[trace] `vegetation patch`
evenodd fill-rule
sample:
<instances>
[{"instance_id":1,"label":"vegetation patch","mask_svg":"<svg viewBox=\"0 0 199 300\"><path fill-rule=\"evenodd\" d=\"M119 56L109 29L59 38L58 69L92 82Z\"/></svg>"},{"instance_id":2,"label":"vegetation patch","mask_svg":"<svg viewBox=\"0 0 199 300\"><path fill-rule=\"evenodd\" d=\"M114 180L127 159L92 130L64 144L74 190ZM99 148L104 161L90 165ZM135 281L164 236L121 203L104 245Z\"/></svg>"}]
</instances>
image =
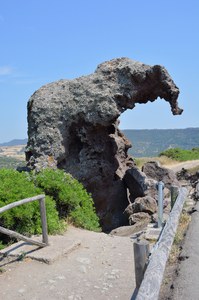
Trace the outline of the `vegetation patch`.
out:
<instances>
[{"instance_id":1,"label":"vegetation patch","mask_svg":"<svg viewBox=\"0 0 199 300\"><path fill-rule=\"evenodd\" d=\"M172 148L174 149L169 149L164 151L159 154L159 156L165 156L172 159L179 161L195 160L199 159L199 148L194 148L190 150L186 150L179 148Z\"/></svg>"},{"instance_id":2,"label":"vegetation patch","mask_svg":"<svg viewBox=\"0 0 199 300\"><path fill-rule=\"evenodd\" d=\"M179 256L181 251L181 247L184 240L185 235L189 224L191 220L191 216L185 210L181 215L179 221L178 227L176 233L172 247L169 258L169 263L171 264L175 262Z\"/></svg>"},{"instance_id":3,"label":"vegetation patch","mask_svg":"<svg viewBox=\"0 0 199 300\"><path fill-rule=\"evenodd\" d=\"M144 164L151 161L155 161L159 162L162 166L166 165L167 166L175 164L177 161L165 156L161 156L159 157L151 157L135 158L134 160L136 164L137 167L141 169Z\"/></svg>"},{"instance_id":4,"label":"vegetation patch","mask_svg":"<svg viewBox=\"0 0 199 300\"><path fill-rule=\"evenodd\" d=\"M163 300L164 299L172 299L171 295L171 290L174 282L177 275L178 265L180 259L180 255L182 250L183 241L187 231L191 218L190 214L185 210L184 210L181 215L180 217L178 226L174 240L167 263L166 267L159 297L159 299Z\"/></svg>"},{"instance_id":5,"label":"vegetation patch","mask_svg":"<svg viewBox=\"0 0 199 300\"><path fill-rule=\"evenodd\" d=\"M91 230L100 230L99 221L94 208L93 201L90 194L88 194L81 184L70 175L60 170L54 170L46 169L37 174L24 172L19 172L15 170L7 169L0 169L0 208L8 204L22 199L31 197L45 193L48 229L49 234L61 233L66 227L67 221L71 221L74 225ZM41 225L39 204L37 200L14 208L0 214L0 225L28 236L34 234L41 234ZM8 237L1 234L0 237L2 241L7 243L9 241ZM2 242L0 246L2 247Z\"/></svg>"},{"instance_id":6,"label":"vegetation patch","mask_svg":"<svg viewBox=\"0 0 199 300\"><path fill-rule=\"evenodd\" d=\"M43 193L42 189L38 188L34 184L30 179L29 175L26 172L20 173L16 170L2 169L0 171L0 208L10 203L26 198L32 197ZM41 223L39 205L38 201L34 201L14 208L0 214L0 225L28 236L34 234L41 234ZM48 230L50 234L58 233L63 228L62 223L59 219L58 213L56 209L56 204L54 200L50 197L46 195L46 206L47 214ZM7 237L1 236L3 241L8 242Z\"/></svg>"},{"instance_id":7,"label":"vegetation patch","mask_svg":"<svg viewBox=\"0 0 199 300\"><path fill-rule=\"evenodd\" d=\"M93 201L91 196L85 189L82 184L75 179L69 174L61 170L44 169L38 175L33 176L35 184L40 188L48 195L52 197L55 200L57 209L59 213L60 218L66 218L75 225L86 229L91 230L99 231L99 219L96 214Z\"/></svg>"}]
</instances>

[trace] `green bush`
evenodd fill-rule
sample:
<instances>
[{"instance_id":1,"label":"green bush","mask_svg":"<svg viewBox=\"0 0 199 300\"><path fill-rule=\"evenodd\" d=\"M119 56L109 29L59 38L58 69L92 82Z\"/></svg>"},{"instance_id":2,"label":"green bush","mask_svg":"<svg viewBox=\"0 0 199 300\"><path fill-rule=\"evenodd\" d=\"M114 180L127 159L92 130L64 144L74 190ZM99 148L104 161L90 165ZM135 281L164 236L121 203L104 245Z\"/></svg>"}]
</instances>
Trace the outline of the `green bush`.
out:
<instances>
[{"instance_id":1,"label":"green bush","mask_svg":"<svg viewBox=\"0 0 199 300\"><path fill-rule=\"evenodd\" d=\"M180 161L195 160L199 159L199 148L194 148L191 150L185 150L178 148L172 148L174 149L169 149L164 151L159 154L159 156L166 156L172 159Z\"/></svg>"},{"instance_id":2,"label":"green bush","mask_svg":"<svg viewBox=\"0 0 199 300\"><path fill-rule=\"evenodd\" d=\"M22 199L27 198L38 195L44 193L41 189L35 186L33 182L30 179L29 175L25 173L19 173L18 171L9 169L1 169L0 172L0 207L4 206L8 204ZM39 205L38 201L34 201L11 209L1 214L0 215L0 225L2 226L26 235L35 234L41 234L41 225ZM55 201L51 197L47 196L46 199L46 205L48 228L48 232L51 234L58 232L63 229L63 222L59 221L58 213L56 209Z\"/></svg>"},{"instance_id":3,"label":"green bush","mask_svg":"<svg viewBox=\"0 0 199 300\"><path fill-rule=\"evenodd\" d=\"M82 185L69 174L67 174L63 171L59 170L46 169L36 174L33 172L29 173L23 172L21 173L15 170L7 169L0 169L0 208L15 201L45 193L48 229L49 234L60 233L66 228L66 218L75 225L90 230L100 231L99 220L96 214L91 195L86 192ZM35 201L14 208L0 214L0 226L2 226L26 235L39 234L41 233L41 223L39 205L39 201ZM0 237L5 241L9 240L2 235Z\"/></svg>"},{"instance_id":4,"label":"green bush","mask_svg":"<svg viewBox=\"0 0 199 300\"><path fill-rule=\"evenodd\" d=\"M82 184L80 183L70 175L61 170L44 169L44 170L35 176L34 175L34 180L36 185L44 190L45 194L50 195L56 201L57 209L59 213L60 218L67 218L75 225L86 229L91 230L99 231L99 220L96 214L91 195L87 193Z\"/></svg>"}]
</instances>

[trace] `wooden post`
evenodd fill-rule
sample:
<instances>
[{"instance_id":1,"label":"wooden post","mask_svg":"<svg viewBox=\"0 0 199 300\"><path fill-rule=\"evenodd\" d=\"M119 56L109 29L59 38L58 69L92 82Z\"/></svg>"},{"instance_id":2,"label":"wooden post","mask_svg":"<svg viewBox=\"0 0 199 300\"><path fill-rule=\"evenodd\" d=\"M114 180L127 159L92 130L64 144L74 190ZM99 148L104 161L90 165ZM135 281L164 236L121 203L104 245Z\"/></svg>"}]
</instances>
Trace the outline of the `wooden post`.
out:
<instances>
[{"instance_id":1,"label":"wooden post","mask_svg":"<svg viewBox=\"0 0 199 300\"><path fill-rule=\"evenodd\" d=\"M46 213L45 202L45 195L41 194L43 195L40 195L24 199L11 203L5 206L0 208L0 213L2 213L8 210L21 205L32 202L38 200L39 200L40 205L40 209L42 228L42 236L43 240L42 242L38 242L31 239L13 231L0 226L0 232L1 232L15 238L20 239L29 243L31 243L37 245L41 247L44 247L48 245L47 223Z\"/></svg>"},{"instance_id":2,"label":"wooden post","mask_svg":"<svg viewBox=\"0 0 199 300\"><path fill-rule=\"evenodd\" d=\"M170 190L171 194L171 210L172 210L176 200L178 196L179 190L180 189L176 186L171 186Z\"/></svg>"},{"instance_id":3,"label":"wooden post","mask_svg":"<svg viewBox=\"0 0 199 300\"><path fill-rule=\"evenodd\" d=\"M10 209L21 205L27 203L32 202L38 200L39 200L44 197L46 196L43 194L41 195L40 195L28 198L14 202L0 208L0 213L2 213Z\"/></svg>"},{"instance_id":4,"label":"wooden post","mask_svg":"<svg viewBox=\"0 0 199 300\"><path fill-rule=\"evenodd\" d=\"M135 273L136 283L136 287L138 290L140 286L143 279L144 274L146 267L146 265L148 258L150 250L149 249L149 242L145 240L141 240L141 241L134 242L134 255Z\"/></svg>"},{"instance_id":5,"label":"wooden post","mask_svg":"<svg viewBox=\"0 0 199 300\"><path fill-rule=\"evenodd\" d=\"M13 237L24 241L28 243L30 243L36 245L40 247L44 247L47 245L43 243L32 239L25 236L23 236L23 235L11 230L5 228L1 226L0 227L0 232L4 234L8 235L13 238Z\"/></svg>"},{"instance_id":6,"label":"wooden post","mask_svg":"<svg viewBox=\"0 0 199 300\"><path fill-rule=\"evenodd\" d=\"M39 200L40 210L41 219L42 229L42 242L46 244L47 246L48 244L48 240L47 223L46 212L45 201L45 197L44 197Z\"/></svg>"}]
</instances>

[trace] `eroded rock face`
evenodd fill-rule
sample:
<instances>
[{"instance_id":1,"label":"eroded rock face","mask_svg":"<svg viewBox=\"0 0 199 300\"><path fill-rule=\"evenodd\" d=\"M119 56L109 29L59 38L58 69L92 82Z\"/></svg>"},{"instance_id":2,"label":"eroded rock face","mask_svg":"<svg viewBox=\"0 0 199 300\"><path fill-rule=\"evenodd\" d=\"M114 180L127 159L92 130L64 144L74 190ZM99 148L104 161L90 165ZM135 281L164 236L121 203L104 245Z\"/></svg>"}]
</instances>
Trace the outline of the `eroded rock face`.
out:
<instances>
[{"instance_id":1,"label":"eroded rock face","mask_svg":"<svg viewBox=\"0 0 199 300\"><path fill-rule=\"evenodd\" d=\"M70 173L84 184L88 191L92 193L99 216L104 229L112 228L122 225L126 222L123 212L128 204L126 187L123 182L123 178L126 171L134 166L132 158L128 156L127 151L132 146L118 128L118 116L127 109L133 109L136 103L143 103L152 102L158 97L163 98L170 103L173 115L181 114L182 110L178 106L177 99L179 91L164 67L158 65L150 66L125 58L119 58L100 64L93 74L72 80L62 80L48 84L42 87L33 94L28 103L28 145L26 155L29 167L39 168L48 166L61 168Z\"/></svg>"},{"instance_id":2,"label":"eroded rock face","mask_svg":"<svg viewBox=\"0 0 199 300\"><path fill-rule=\"evenodd\" d=\"M161 166L158 162L152 161L144 164L143 168L142 166L142 171L150 178L155 179L155 180L164 182L165 186L168 188L170 188L172 184L173 185L180 186L179 182L175 173L173 170L170 170Z\"/></svg>"},{"instance_id":3,"label":"eroded rock face","mask_svg":"<svg viewBox=\"0 0 199 300\"><path fill-rule=\"evenodd\" d=\"M136 167L132 167L127 170L123 178L124 183L125 183L127 188L128 188L130 195L129 197L131 202L135 202L134 201L137 197L141 197L145 196L146 192L148 188L146 175L137 168Z\"/></svg>"}]
</instances>

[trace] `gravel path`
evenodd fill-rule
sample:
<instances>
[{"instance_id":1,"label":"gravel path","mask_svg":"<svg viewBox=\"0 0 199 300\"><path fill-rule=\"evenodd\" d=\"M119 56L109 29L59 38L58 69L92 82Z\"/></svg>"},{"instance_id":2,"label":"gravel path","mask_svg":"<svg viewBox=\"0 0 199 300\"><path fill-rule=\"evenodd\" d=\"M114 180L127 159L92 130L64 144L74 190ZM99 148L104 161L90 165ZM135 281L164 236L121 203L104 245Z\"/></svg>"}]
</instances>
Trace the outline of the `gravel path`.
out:
<instances>
[{"instance_id":1,"label":"gravel path","mask_svg":"<svg viewBox=\"0 0 199 300\"><path fill-rule=\"evenodd\" d=\"M46 299L51 300L59 299L70 300L79 300L83 299L92 300L110 299L129 300L134 292L135 286L134 269L133 246L133 240L129 237L120 237L107 235L103 233L96 233L71 227L68 232L69 236L76 238L81 241L81 246L72 252L67 256L61 258L50 265L36 261L27 258L20 262L16 262L3 266L1 261L2 268L7 270L0 275L0 281L1 299L8 300L16 300L20 299L27 300L42 300Z\"/></svg>"}]
</instances>

